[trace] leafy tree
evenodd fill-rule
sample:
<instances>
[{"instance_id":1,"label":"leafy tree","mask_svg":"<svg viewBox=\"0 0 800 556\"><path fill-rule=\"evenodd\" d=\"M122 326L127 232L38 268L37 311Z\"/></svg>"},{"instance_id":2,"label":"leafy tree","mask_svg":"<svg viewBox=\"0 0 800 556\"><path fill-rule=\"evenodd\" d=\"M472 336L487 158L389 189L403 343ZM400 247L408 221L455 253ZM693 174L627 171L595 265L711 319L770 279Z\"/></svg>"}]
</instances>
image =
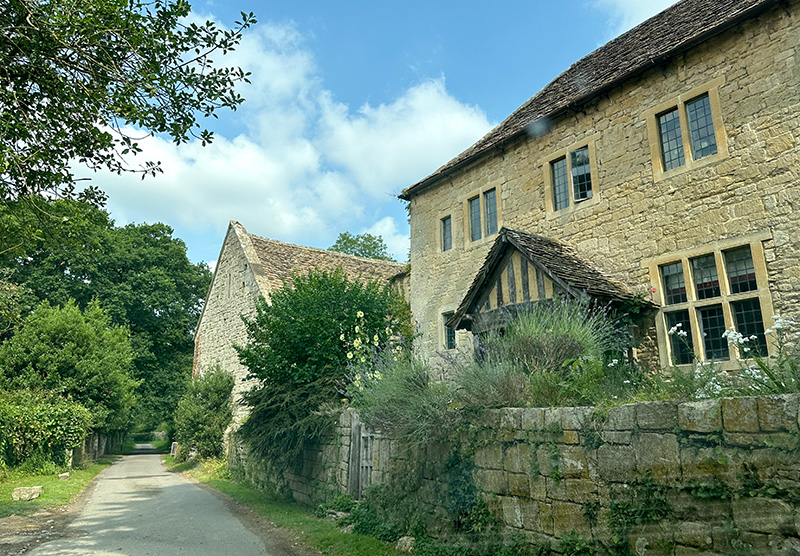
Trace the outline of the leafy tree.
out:
<instances>
[{"instance_id":1,"label":"leafy tree","mask_svg":"<svg viewBox=\"0 0 800 556\"><path fill-rule=\"evenodd\" d=\"M361 257L393 261L395 261L388 252L386 244L381 236L365 233L354 235L348 232L340 233L336 241L328 250Z\"/></svg>"},{"instance_id":2,"label":"leafy tree","mask_svg":"<svg viewBox=\"0 0 800 556\"><path fill-rule=\"evenodd\" d=\"M314 270L305 275L294 275L292 284L272 293L269 304L262 298L256 304L256 316L251 320L245 319L249 343L244 346L236 346L241 361L261 383L245 395L244 401L251 409L250 416L240 429L241 435L255 453L271 462L290 463L300 452L304 440L319 437L327 431L332 421L321 410L327 404L337 401L348 380L348 354L353 354L351 338L355 335L371 339L380 347L388 341L401 324L395 315L406 304L389 285L377 280L363 282L349 280L340 267L332 272Z\"/></svg>"},{"instance_id":3,"label":"leafy tree","mask_svg":"<svg viewBox=\"0 0 800 556\"><path fill-rule=\"evenodd\" d=\"M107 168L114 172L137 171L148 175L160 171L158 163L151 162L132 170L123 157L141 150L126 125L169 136L178 144L197 136L204 145L212 140L211 132L199 128L196 116L212 117L219 108L236 108L243 100L233 87L248 76L242 69L216 66L212 59L236 48L244 30L255 22L254 14L243 14L232 30L222 30L211 21L200 24L186 21L191 9L186 0L51 0L39 2L28 0L8 0L0 4L0 178L0 200L6 201L25 195L45 193L74 196L72 161L77 160L92 169ZM77 196L102 204L105 195L91 186Z\"/></svg>"},{"instance_id":4,"label":"leafy tree","mask_svg":"<svg viewBox=\"0 0 800 556\"><path fill-rule=\"evenodd\" d=\"M11 339L0 345L0 388L8 390L24 390L47 391L81 404L90 411L92 427L98 430L125 430L129 425L136 383L132 376L133 351L126 328L113 325L109 317L96 302L91 302L83 313L74 302L69 302L63 307L54 307L45 301L27 318Z\"/></svg>"},{"instance_id":5,"label":"leafy tree","mask_svg":"<svg viewBox=\"0 0 800 556\"><path fill-rule=\"evenodd\" d=\"M223 448L223 436L232 419L232 390L235 382L231 374L216 368L197 379L192 380L186 392L178 404L175 419L175 438L180 447L179 459L185 460L193 451L203 458L221 456Z\"/></svg>"},{"instance_id":6,"label":"leafy tree","mask_svg":"<svg viewBox=\"0 0 800 556\"><path fill-rule=\"evenodd\" d=\"M359 325L365 329L356 331L370 338L377 336L380 344L385 344L397 323L391 314L399 306L398 295L383 280L350 281L341 267L332 272L313 270L304 275L294 275L292 284L272 293L269 302L262 298L256 302L256 316L251 320L245 319L249 344L237 347L240 359L253 376L265 381L293 385L305 384L325 377L340 377L348 362L349 345L347 341Z\"/></svg>"},{"instance_id":7,"label":"leafy tree","mask_svg":"<svg viewBox=\"0 0 800 556\"><path fill-rule=\"evenodd\" d=\"M189 379L193 349L192 333L210 282L210 273L206 265L194 265L187 259L185 243L173 237L171 228L161 223L115 227L107 212L79 202L64 200L45 203L37 201L37 211L45 211L58 225L49 229L39 238L28 242L20 256L10 252L0 256L0 266L11 270L10 280L17 284L24 284L29 293L27 305L34 306L42 300L49 300L52 305L64 305L72 298L81 309L97 299L114 324L129 327L135 355L134 363L135 377L140 383L138 388L137 421L144 427L154 427L163 421L169 421ZM21 219L35 221L37 217L29 208L18 211Z\"/></svg>"}]
</instances>

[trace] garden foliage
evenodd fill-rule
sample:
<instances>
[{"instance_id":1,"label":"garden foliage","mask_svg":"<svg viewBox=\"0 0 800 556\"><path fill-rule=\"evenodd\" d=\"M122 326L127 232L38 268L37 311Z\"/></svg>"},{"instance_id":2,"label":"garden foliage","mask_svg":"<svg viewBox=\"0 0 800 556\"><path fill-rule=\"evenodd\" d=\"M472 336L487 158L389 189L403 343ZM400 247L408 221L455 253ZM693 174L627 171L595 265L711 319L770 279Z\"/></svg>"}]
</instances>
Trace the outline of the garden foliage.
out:
<instances>
[{"instance_id":1,"label":"garden foliage","mask_svg":"<svg viewBox=\"0 0 800 556\"><path fill-rule=\"evenodd\" d=\"M90 412L90 427L98 431L126 430L129 425L135 398L133 393L137 383L132 377L132 362L133 354L127 329L110 324L110 319L97 302L91 302L83 313L72 301L62 307L54 307L45 301L38 306L11 338L0 345L0 387L4 390L33 390L47 392L55 396L81 404Z\"/></svg>"},{"instance_id":2,"label":"garden foliage","mask_svg":"<svg viewBox=\"0 0 800 556\"><path fill-rule=\"evenodd\" d=\"M16 467L24 465L32 471L38 470L49 463L60 467L68 464L69 450L79 445L85 436L91 419L90 413L78 403L50 394L25 390L0 393L0 467Z\"/></svg>"},{"instance_id":3,"label":"garden foliage","mask_svg":"<svg viewBox=\"0 0 800 556\"><path fill-rule=\"evenodd\" d=\"M398 316L407 310L407 305L391 287L382 280L350 280L341 268L331 272L316 270L293 276L292 283L270 294L270 303L262 298L256 303L256 316L252 319L245 319L249 344L237 347L240 359L258 383L243 399L251 409L249 417L240 430L242 437L254 452L270 462L291 462L300 452L304 440L317 438L331 427L333 420L324 410L328 404L339 402L341 390L346 387L348 362L354 359L354 338L368 338L377 348L389 345L402 327Z\"/></svg>"},{"instance_id":4,"label":"garden foliage","mask_svg":"<svg viewBox=\"0 0 800 556\"><path fill-rule=\"evenodd\" d=\"M202 458L211 458L220 456L223 452L223 436L232 419L232 391L234 384L233 375L216 368L191 381L186 392L179 402L175 417L175 439L179 444L180 450L177 459L184 462L191 454L195 453Z\"/></svg>"}]
</instances>

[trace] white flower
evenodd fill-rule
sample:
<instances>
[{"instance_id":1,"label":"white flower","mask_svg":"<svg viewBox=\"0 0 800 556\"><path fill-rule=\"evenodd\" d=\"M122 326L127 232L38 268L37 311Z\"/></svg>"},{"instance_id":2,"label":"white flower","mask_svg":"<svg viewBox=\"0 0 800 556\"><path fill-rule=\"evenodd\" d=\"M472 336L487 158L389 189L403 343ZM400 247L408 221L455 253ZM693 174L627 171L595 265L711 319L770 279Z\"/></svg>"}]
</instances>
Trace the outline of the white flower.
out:
<instances>
[{"instance_id":1,"label":"white flower","mask_svg":"<svg viewBox=\"0 0 800 556\"><path fill-rule=\"evenodd\" d=\"M683 330L679 330L678 332L677 330L677 335L681 337L686 337L688 336L687 332Z\"/></svg>"},{"instance_id":2,"label":"white flower","mask_svg":"<svg viewBox=\"0 0 800 556\"><path fill-rule=\"evenodd\" d=\"M353 353L352 352L348 352L347 354L347 358L350 359L354 358L353 357Z\"/></svg>"},{"instance_id":3,"label":"white flower","mask_svg":"<svg viewBox=\"0 0 800 556\"><path fill-rule=\"evenodd\" d=\"M343 341L345 340L345 335L343 334L340 335L340 340Z\"/></svg>"},{"instance_id":4,"label":"white flower","mask_svg":"<svg viewBox=\"0 0 800 556\"><path fill-rule=\"evenodd\" d=\"M679 322L669 329L668 334L671 335L675 335L679 330L682 326L682 323Z\"/></svg>"},{"instance_id":5,"label":"white flower","mask_svg":"<svg viewBox=\"0 0 800 556\"><path fill-rule=\"evenodd\" d=\"M616 359L612 359L610 363L609 362L608 367L613 367L617 365L619 361L615 358Z\"/></svg>"},{"instance_id":6,"label":"white flower","mask_svg":"<svg viewBox=\"0 0 800 556\"><path fill-rule=\"evenodd\" d=\"M358 311L356 314L356 315L358 318L362 318L364 317L364 313L362 311Z\"/></svg>"}]
</instances>

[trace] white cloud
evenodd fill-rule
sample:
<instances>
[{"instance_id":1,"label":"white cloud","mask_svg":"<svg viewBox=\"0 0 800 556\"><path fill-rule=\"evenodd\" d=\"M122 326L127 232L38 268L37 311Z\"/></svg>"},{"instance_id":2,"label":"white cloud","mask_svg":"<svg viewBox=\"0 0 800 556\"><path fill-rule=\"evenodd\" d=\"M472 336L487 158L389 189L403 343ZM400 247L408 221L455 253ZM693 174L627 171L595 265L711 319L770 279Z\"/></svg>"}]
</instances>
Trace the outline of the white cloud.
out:
<instances>
[{"instance_id":1,"label":"white cloud","mask_svg":"<svg viewBox=\"0 0 800 556\"><path fill-rule=\"evenodd\" d=\"M608 13L608 29L609 39L615 37L639 24L645 20L675 3L675 0L592 0L593 5L597 8Z\"/></svg>"},{"instance_id":2,"label":"white cloud","mask_svg":"<svg viewBox=\"0 0 800 556\"><path fill-rule=\"evenodd\" d=\"M399 262L407 262L410 243L409 242L409 235L399 231L397 224L394 218L387 216L376 222L361 232L381 236L387 246L389 253Z\"/></svg>"},{"instance_id":3,"label":"white cloud","mask_svg":"<svg viewBox=\"0 0 800 556\"><path fill-rule=\"evenodd\" d=\"M142 180L136 175L97 174L93 180L110 194L109 207L118 223L160 220L190 230L224 229L231 218L242 222L250 232L293 242L312 244L331 244L339 232L359 226L379 230L393 253L405 261L408 238L386 212L397 211L400 203L393 197L401 189L426 176L487 132L491 126L482 110L461 103L447 92L444 79L425 81L402 92L391 102L374 106L366 104L355 110L335 100L335 92L325 89L311 52L304 45L303 38L292 25L260 25L248 34L226 64L240 65L252 72L251 83L240 88L247 101L236 114L242 118L244 133L231 138L217 132L213 143L204 149L196 141L179 146L159 137L141 140L142 160L160 160L165 174Z\"/></svg>"}]
</instances>

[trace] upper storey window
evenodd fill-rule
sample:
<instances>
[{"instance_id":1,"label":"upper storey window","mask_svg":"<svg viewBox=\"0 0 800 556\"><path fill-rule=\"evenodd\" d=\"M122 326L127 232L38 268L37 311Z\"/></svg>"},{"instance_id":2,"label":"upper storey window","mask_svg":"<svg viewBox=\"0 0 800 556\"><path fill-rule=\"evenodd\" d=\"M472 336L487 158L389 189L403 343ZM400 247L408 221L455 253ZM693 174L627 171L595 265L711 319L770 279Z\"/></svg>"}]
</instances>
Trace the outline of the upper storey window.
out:
<instances>
[{"instance_id":1,"label":"upper storey window","mask_svg":"<svg viewBox=\"0 0 800 556\"><path fill-rule=\"evenodd\" d=\"M718 89L723 79L716 79L710 83L664 103L646 112L653 164L654 177L658 179L714 161L727 156L727 141L721 117Z\"/></svg>"},{"instance_id":2,"label":"upper storey window","mask_svg":"<svg viewBox=\"0 0 800 556\"><path fill-rule=\"evenodd\" d=\"M693 160L697 160L717 153L717 145L709 97L707 93L685 103L686 121L688 127L691 150ZM663 169L669 170L685 165L683 134L681 127L681 120L678 107L658 115L658 123Z\"/></svg>"},{"instance_id":3,"label":"upper storey window","mask_svg":"<svg viewBox=\"0 0 800 556\"><path fill-rule=\"evenodd\" d=\"M581 203L596 197L597 180L594 143L597 137L593 137L581 143L573 145L546 159L546 187L547 207L551 213L562 211L561 215L567 213Z\"/></svg>"},{"instance_id":4,"label":"upper storey window","mask_svg":"<svg viewBox=\"0 0 800 556\"><path fill-rule=\"evenodd\" d=\"M447 216L441 219L441 227L442 247L442 251L449 251L452 247L452 220L451 216Z\"/></svg>"},{"instance_id":5,"label":"upper storey window","mask_svg":"<svg viewBox=\"0 0 800 556\"><path fill-rule=\"evenodd\" d=\"M482 192L475 196L468 199L467 204L467 220L468 226L467 235L471 242L476 242L482 238L490 236L498 232L499 226L499 208L496 188L492 188Z\"/></svg>"}]
</instances>

